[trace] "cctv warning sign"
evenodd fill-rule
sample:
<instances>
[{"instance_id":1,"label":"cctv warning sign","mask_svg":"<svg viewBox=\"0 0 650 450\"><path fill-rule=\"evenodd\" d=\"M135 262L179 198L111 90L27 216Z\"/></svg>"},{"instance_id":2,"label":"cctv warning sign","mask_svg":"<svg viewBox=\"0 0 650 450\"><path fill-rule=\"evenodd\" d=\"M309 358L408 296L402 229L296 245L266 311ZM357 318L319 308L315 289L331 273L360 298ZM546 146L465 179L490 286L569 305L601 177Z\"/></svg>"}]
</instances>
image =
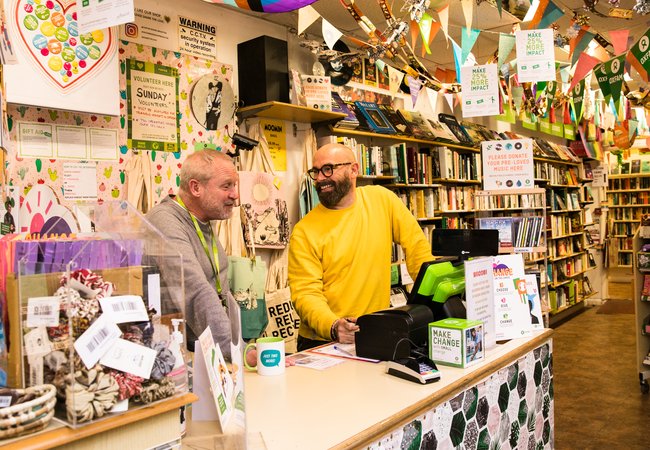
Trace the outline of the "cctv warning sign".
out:
<instances>
[{"instance_id":1,"label":"cctv warning sign","mask_svg":"<svg viewBox=\"0 0 650 450\"><path fill-rule=\"evenodd\" d=\"M190 54L212 60L216 60L217 54L216 26L204 22L179 16L179 47L181 52Z\"/></svg>"}]
</instances>

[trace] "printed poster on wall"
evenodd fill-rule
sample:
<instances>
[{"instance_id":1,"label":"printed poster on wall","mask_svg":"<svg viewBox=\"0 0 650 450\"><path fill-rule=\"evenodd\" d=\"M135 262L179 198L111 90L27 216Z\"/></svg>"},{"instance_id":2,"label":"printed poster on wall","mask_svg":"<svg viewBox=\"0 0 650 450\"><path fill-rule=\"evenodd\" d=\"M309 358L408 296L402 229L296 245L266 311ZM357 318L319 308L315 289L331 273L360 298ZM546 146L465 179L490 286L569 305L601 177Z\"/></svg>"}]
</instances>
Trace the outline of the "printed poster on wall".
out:
<instances>
[{"instance_id":1,"label":"printed poster on wall","mask_svg":"<svg viewBox=\"0 0 650 450\"><path fill-rule=\"evenodd\" d=\"M216 27L212 24L181 16L179 16L178 30L178 34L180 51L186 53L211 60L216 60L217 56L217 48Z\"/></svg>"},{"instance_id":2,"label":"printed poster on wall","mask_svg":"<svg viewBox=\"0 0 650 450\"><path fill-rule=\"evenodd\" d=\"M260 122L264 135L267 141L272 161L273 167L275 171L287 171L286 154L286 137L285 122L281 120L261 119Z\"/></svg>"},{"instance_id":3,"label":"printed poster on wall","mask_svg":"<svg viewBox=\"0 0 650 450\"><path fill-rule=\"evenodd\" d=\"M179 94L178 83L178 69L133 59L128 59L127 64L126 76L127 80L128 147L135 150L151 150L177 152L179 148L179 139L178 98Z\"/></svg>"},{"instance_id":4,"label":"printed poster on wall","mask_svg":"<svg viewBox=\"0 0 650 450\"><path fill-rule=\"evenodd\" d=\"M495 116L499 114L499 81L496 64L489 64L478 66L469 66L461 67L462 101L462 117Z\"/></svg>"},{"instance_id":5,"label":"printed poster on wall","mask_svg":"<svg viewBox=\"0 0 650 450\"><path fill-rule=\"evenodd\" d=\"M517 69L518 81L523 82L550 81L556 79L555 72L555 58L553 36L553 29L535 29L533 30L523 30L515 32L516 40Z\"/></svg>"},{"instance_id":6,"label":"printed poster on wall","mask_svg":"<svg viewBox=\"0 0 650 450\"><path fill-rule=\"evenodd\" d=\"M120 112L120 98L115 93L119 91L119 65L117 55L117 29L106 28L83 34L79 33L78 28L76 3L72 2L21 0L6 0L5 5L8 29L15 48L18 64L3 66L8 102L43 107L118 116Z\"/></svg>"},{"instance_id":7,"label":"printed poster on wall","mask_svg":"<svg viewBox=\"0 0 650 450\"><path fill-rule=\"evenodd\" d=\"M178 51L178 44L177 15L171 10L167 10L158 2L151 0L138 0L137 4L134 10L135 20L120 27L120 38L132 42L146 45L157 48Z\"/></svg>"},{"instance_id":8,"label":"printed poster on wall","mask_svg":"<svg viewBox=\"0 0 650 450\"><path fill-rule=\"evenodd\" d=\"M489 190L519 189L534 188L533 146L532 139L517 139L513 140L491 141L481 142L483 171L483 190Z\"/></svg>"},{"instance_id":9,"label":"printed poster on wall","mask_svg":"<svg viewBox=\"0 0 650 450\"><path fill-rule=\"evenodd\" d=\"M82 0L78 2L78 12L77 16L79 33L85 33L100 29L123 24L134 20L134 0Z\"/></svg>"}]
</instances>

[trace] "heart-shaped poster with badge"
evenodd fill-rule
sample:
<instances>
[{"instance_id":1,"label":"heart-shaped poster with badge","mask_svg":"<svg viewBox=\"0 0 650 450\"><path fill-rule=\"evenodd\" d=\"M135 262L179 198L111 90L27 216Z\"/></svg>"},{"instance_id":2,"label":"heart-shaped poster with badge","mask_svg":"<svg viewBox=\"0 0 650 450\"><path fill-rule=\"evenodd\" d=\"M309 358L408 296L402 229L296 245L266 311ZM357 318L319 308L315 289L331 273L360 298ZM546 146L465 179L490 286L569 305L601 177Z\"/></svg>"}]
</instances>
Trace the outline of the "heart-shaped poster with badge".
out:
<instances>
[{"instance_id":1,"label":"heart-shaped poster with badge","mask_svg":"<svg viewBox=\"0 0 650 450\"><path fill-rule=\"evenodd\" d=\"M66 0L12 0L10 12L13 28L16 32L16 39L33 64L57 87L63 92L72 90L101 70L105 63L109 61L117 45L117 41L114 31L110 29L103 29L79 35L77 24L76 1Z\"/></svg>"}]
</instances>

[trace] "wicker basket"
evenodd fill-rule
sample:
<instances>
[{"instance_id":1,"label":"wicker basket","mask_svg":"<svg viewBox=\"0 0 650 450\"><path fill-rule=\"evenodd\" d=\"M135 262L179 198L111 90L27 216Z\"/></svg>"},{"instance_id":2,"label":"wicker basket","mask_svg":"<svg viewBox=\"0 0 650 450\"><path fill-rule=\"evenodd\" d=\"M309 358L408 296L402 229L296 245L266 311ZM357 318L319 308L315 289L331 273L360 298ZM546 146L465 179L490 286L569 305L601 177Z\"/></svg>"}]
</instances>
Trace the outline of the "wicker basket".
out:
<instances>
[{"instance_id":1,"label":"wicker basket","mask_svg":"<svg viewBox=\"0 0 650 450\"><path fill-rule=\"evenodd\" d=\"M54 415L54 407L56 403L56 389L54 385L46 384L22 389L18 389L6 390L5 395L9 395L20 398L28 398L29 400L18 403L8 407L0 408L0 439L19 436L25 434L36 432L46 427Z\"/></svg>"}]
</instances>

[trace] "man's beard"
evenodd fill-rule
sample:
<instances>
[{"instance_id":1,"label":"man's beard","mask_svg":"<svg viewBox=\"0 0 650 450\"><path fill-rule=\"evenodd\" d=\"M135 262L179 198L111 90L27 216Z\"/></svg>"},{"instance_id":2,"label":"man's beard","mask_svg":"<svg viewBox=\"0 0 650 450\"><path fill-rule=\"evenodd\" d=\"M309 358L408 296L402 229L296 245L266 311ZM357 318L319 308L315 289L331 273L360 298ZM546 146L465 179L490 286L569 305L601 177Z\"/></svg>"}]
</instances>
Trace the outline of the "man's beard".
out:
<instances>
[{"instance_id":1,"label":"man's beard","mask_svg":"<svg viewBox=\"0 0 650 450\"><path fill-rule=\"evenodd\" d=\"M320 202L327 208L331 209L337 206L340 201L347 195L352 187L351 181L349 177L346 177L337 182L333 180L329 179L316 183L316 189ZM321 192L322 186L333 186L333 189L325 192Z\"/></svg>"}]
</instances>

